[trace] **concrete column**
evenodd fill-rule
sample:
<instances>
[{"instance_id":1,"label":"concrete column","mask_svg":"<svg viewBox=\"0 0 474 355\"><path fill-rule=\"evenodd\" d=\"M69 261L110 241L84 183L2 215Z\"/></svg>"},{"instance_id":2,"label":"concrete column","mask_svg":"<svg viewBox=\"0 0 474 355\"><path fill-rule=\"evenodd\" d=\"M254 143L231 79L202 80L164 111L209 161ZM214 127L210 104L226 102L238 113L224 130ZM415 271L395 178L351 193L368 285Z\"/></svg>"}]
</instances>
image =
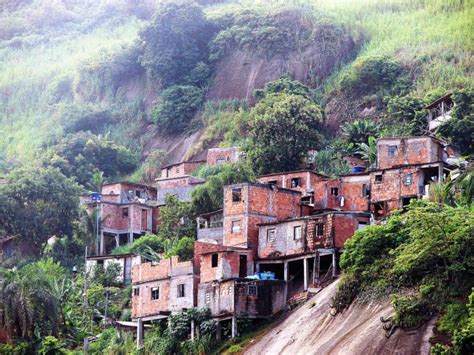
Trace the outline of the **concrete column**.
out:
<instances>
[{"instance_id":1,"label":"concrete column","mask_svg":"<svg viewBox=\"0 0 474 355\"><path fill-rule=\"evenodd\" d=\"M288 297L288 289L289 271L289 266L288 262L284 262L284 281L286 281L285 287L284 298L285 302L287 301Z\"/></svg>"},{"instance_id":2,"label":"concrete column","mask_svg":"<svg viewBox=\"0 0 474 355\"><path fill-rule=\"evenodd\" d=\"M316 251L316 253L314 261L314 272L315 270L313 277L313 283L318 283L319 285L320 277L320 256L319 251Z\"/></svg>"},{"instance_id":3,"label":"concrete column","mask_svg":"<svg viewBox=\"0 0 474 355\"><path fill-rule=\"evenodd\" d=\"M237 319L235 315L232 317L231 336L233 338L237 337L238 333L237 335Z\"/></svg>"},{"instance_id":4,"label":"concrete column","mask_svg":"<svg viewBox=\"0 0 474 355\"><path fill-rule=\"evenodd\" d=\"M217 320L216 327L216 340L219 341L221 340L221 325L220 320Z\"/></svg>"},{"instance_id":5,"label":"concrete column","mask_svg":"<svg viewBox=\"0 0 474 355\"><path fill-rule=\"evenodd\" d=\"M334 247L332 254L332 266L333 264L332 275L334 277L336 277L337 273L337 263L336 254L336 250Z\"/></svg>"},{"instance_id":6,"label":"concrete column","mask_svg":"<svg viewBox=\"0 0 474 355\"><path fill-rule=\"evenodd\" d=\"M115 237L116 247L119 247L120 245L119 239L120 240L119 234L116 234Z\"/></svg>"},{"instance_id":7,"label":"concrete column","mask_svg":"<svg viewBox=\"0 0 474 355\"><path fill-rule=\"evenodd\" d=\"M128 242L129 244L133 243L134 239L134 236L132 231L129 235Z\"/></svg>"},{"instance_id":8,"label":"concrete column","mask_svg":"<svg viewBox=\"0 0 474 355\"><path fill-rule=\"evenodd\" d=\"M260 264L258 263L256 263L256 268L255 272L258 273L260 272Z\"/></svg>"},{"instance_id":9,"label":"concrete column","mask_svg":"<svg viewBox=\"0 0 474 355\"><path fill-rule=\"evenodd\" d=\"M105 239L104 234L101 230L100 237L100 246L98 251L100 255L105 255Z\"/></svg>"},{"instance_id":10,"label":"concrete column","mask_svg":"<svg viewBox=\"0 0 474 355\"><path fill-rule=\"evenodd\" d=\"M84 338L83 346L83 350L84 354L88 354L89 350L89 338L87 337Z\"/></svg>"},{"instance_id":11,"label":"concrete column","mask_svg":"<svg viewBox=\"0 0 474 355\"><path fill-rule=\"evenodd\" d=\"M443 183L444 179L444 174L443 163L440 163L438 167L438 181L439 183Z\"/></svg>"},{"instance_id":12,"label":"concrete column","mask_svg":"<svg viewBox=\"0 0 474 355\"><path fill-rule=\"evenodd\" d=\"M304 259L303 260L303 264L304 268L303 273L304 271L304 291L307 291L308 287L309 274L308 273L308 259L306 258Z\"/></svg>"},{"instance_id":13,"label":"concrete column","mask_svg":"<svg viewBox=\"0 0 474 355\"><path fill-rule=\"evenodd\" d=\"M141 318L138 318L137 325L137 347L138 349L142 347L143 343L144 331L143 322Z\"/></svg>"},{"instance_id":14,"label":"concrete column","mask_svg":"<svg viewBox=\"0 0 474 355\"><path fill-rule=\"evenodd\" d=\"M193 320L191 320L191 340L194 340L195 336L195 321Z\"/></svg>"}]
</instances>

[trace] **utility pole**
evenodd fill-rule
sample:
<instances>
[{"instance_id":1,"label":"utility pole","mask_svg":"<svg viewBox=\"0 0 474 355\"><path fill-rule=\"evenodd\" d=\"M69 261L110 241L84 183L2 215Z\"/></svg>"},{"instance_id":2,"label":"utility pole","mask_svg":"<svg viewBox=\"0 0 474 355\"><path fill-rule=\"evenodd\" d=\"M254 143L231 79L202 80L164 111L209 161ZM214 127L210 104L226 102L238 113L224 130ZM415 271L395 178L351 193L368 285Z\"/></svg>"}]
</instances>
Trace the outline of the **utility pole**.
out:
<instances>
[{"instance_id":1,"label":"utility pole","mask_svg":"<svg viewBox=\"0 0 474 355\"><path fill-rule=\"evenodd\" d=\"M87 299L87 260L88 248L86 245L85 250L85 255L84 274L84 305L86 308L88 304Z\"/></svg>"}]
</instances>

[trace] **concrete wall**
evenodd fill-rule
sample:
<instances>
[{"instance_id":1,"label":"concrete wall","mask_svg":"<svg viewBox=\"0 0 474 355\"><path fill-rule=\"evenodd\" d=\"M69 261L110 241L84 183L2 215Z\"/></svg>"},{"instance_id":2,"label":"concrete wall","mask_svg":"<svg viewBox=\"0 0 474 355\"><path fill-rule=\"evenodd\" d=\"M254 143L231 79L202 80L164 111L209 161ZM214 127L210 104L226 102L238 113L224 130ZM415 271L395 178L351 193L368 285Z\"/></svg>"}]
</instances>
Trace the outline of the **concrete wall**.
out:
<instances>
[{"instance_id":1,"label":"concrete wall","mask_svg":"<svg viewBox=\"0 0 474 355\"><path fill-rule=\"evenodd\" d=\"M246 268L247 270L247 275L242 275L242 277L254 274L254 261L253 252L250 250L238 250L227 251L217 251L213 253L201 255L200 262L200 282L204 283L206 282L218 280L224 280L232 278L236 278L240 276L240 256L244 254L247 258ZM218 259L218 263L216 267L212 267L212 254L216 254Z\"/></svg>"},{"instance_id":2,"label":"concrete wall","mask_svg":"<svg viewBox=\"0 0 474 355\"><path fill-rule=\"evenodd\" d=\"M318 181L322 181L324 177L320 175L308 170L309 171L297 171L293 172L260 176L257 178L260 183L267 184L271 182L276 181L277 182L276 186L281 188L285 188L290 189L301 192L303 196L307 195L314 190L314 186ZM292 187L292 179L297 178L299 179L299 185L296 187Z\"/></svg>"},{"instance_id":3,"label":"concrete wall","mask_svg":"<svg viewBox=\"0 0 474 355\"><path fill-rule=\"evenodd\" d=\"M401 165L414 164L422 164L443 161L443 147L438 141L430 137L406 137L404 138L398 138L382 139L377 142L377 165L379 169L386 169ZM390 146L396 146L396 150L393 156L390 156L389 151Z\"/></svg>"},{"instance_id":4,"label":"concrete wall","mask_svg":"<svg viewBox=\"0 0 474 355\"><path fill-rule=\"evenodd\" d=\"M202 161L199 161L195 162L184 162L163 168L161 172L161 179L180 177L184 176L189 175L199 168L204 162Z\"/></svg>"},{"instance_id":5,"label":"concrete wall","mask_svg":"<svg viewBox=\"0 0 474 355\"><path fill-rule=\"evenodd\" d=\"M305 230L307 222L306 220L296 220L270 225L259 226L259 233L258 254L259 258L276 257L302 254L306 251ZM294 237L294 227L301 227L301 239L295 240ZM269 239L269 230L275 230L274 239L272 240Z\"/></svg>"},{"instance_id":6,"label":"concrete wall","mask_svg":"<svg viewBox=\"0 0 474 355\"><path fill-rule=\"evenodd\" d=\"M235 300L234 296L235 286L235 280L229 280L217 283L219 282L200 283L198 287L198 307L203 308L209 308L213 317L234 313Z\"/></svg>"}]
</instances>

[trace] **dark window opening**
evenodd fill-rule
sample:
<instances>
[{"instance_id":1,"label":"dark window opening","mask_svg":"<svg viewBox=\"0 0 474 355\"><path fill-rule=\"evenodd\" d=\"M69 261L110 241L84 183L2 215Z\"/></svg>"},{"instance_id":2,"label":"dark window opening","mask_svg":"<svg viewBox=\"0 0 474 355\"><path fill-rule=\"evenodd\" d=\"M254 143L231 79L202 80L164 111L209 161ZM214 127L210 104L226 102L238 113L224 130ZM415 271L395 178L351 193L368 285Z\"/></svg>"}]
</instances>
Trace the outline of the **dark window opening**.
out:
<instances>
[{"instance_id":1,"label":"dark window opening","mask_svg":"<svg viewBox=\"0 0 474 355\"><path fill-rule=\"evenodd\" d=\"M278 181L276 180L271 180L273 181L268 181L268 184L273 186L277 186L278 185Z\"/></svg>"},{"instance_id":2,"label":"dark window opening","mask_svg":"<svg viewBox=\"0 0 474 355\"><path fill-rule=\"evenodd\" d=\"M255 296L257 296L257 286L255 285L249 285L248 288L248 295Z\"/></svg>"},{"instance_id":3,"label":"dark window opening","mask_svg":"<svg viewBox=\"0 0 474 355\"><path fill-rule=\"evenodd\" d=\"M128 208L122 208L122 218L128 218L129 214L129 212Z\"/></svg>"},{"instance_id":4,"label":"dark window opening","mask_svg":"<svg viewBox=\"0 0 474 355\"><path fill-rule=\"evenodd\" d=\"M267 232L267 242L271 242L275 240L276 229L274 228L270 229L268 229Z\"/></svg>"},{"instance_id":5,"label":"dark window opening","mask_svg":"<svg viewBox=\"0 0 474 355\"><path fill-rule=\"evenodd\" d=\"M166 177L169 177L171 172L171 170L172 169L168 168L166 170Z\"/></svg>"},{"instance_id":6,"label":"dark window opening","mask_svg":"<svg viewBox=\"0 0 474 355\"><path fill-rule=\"evenodd\" d=\"M216 165L220 165L224 164L226 160L223 156L218 156L220 157L217 157L216 161Z\"/></svg>"},{"instance_id":7,"label":"dark window opening","mask_svg":"<svg viewBox=\"0 0 474 355\"><path fill-rule=\"evenodd\" d=\"M364 197L368 197L370 194L370 190L368 184L363 184L362 187L362 196Z\"/></svg>"},{"instance_id":8,"label":"dark window opening","mask_svg":"<svg viewBox=\"0 0 474 355\"><path fill-rule=\"evenodd\" d=\"M135 296L139 296L140 292L139 293L140 289L137 287L133 289L133 295Z\"/></svg>"},{"instance_id":9,"label":"dark window opening","mask_svg":"<svg viewBox=\"0 0 474 355\"><path fill-rule=\"evenodd\" d=\"M218 266L218 254L212 254L211 257L211 267L215 268L216 267Z\"/></svg>"},{"instance_id":10,"label":"dark window opening","mask_svg":"<svg viewBox=\"0 0 474 355\"><path fill-rule=\"evenodd\" d=\"M397 146L396 145L392 145L388 147L388 156L392 158L394 157L397 150Z\"/></svg>"},{"instance_id":11,"label":"dark window opening","mask_svg":"<svg viewBox=\"0 0 474 355\"><path fill-rule=\"evenodd\" d=\"M331 195L334 196L338 196L338 188L336 187L331 187Z\"/></svg>"},{"instance_id":12,"label":"dark window opening","mask_svg":"<svg viewBox=\"0 0 474 355\"><path fill-rule=\"evenodd\" d=\"M324 223L317 223L315 226L315 233L317 237L322 237L324 234Z\"/></svg>"},{"instance_id":13,"label":"dark window opening","mask_svg":"<svg viewBox=\"0 0 474 355\"><path fill-rule=\"evenodd\" d=\"M239 277L243 277L242 278L247 276L247 255L240 255L239 258Z\"/></svg>"},{"instance_id":14,"label":"dark window opening","mask_svg":"<svg viewBox=\"0 0 474 355\"><path fill-rule=\"evenodd\" d=\"M292 188L299 187L300 185L300 178L292 178L291 181L291 186Z\"/></svg>"},{"instance_id":15,"label":"dark window opening","mask_svg":"<svg viewBox=\"0 0 474 355\"><path fill-rule=\"evenodd\" d=\"M412 184L413 180L413 174L405 174L404 177L404 185L408 185L407 186Z\"/></svg>"},{"instance_id":16,"label":"dark window opening","mask_svg":"<svg viewBox=\"0 0 474 355\"><path fill-rule=\"evenodd\" d=\"M242 201L242 189L240 188L236 188L232 189L232 201L234 202L238 202Z\"/></svg>"},{"instance_id":17,"label":"dark window opening","mask_svg":"<svg viewBox=\"0 0 474 355\"><path fill-rule=\"evenodd\" d=\"M358 221L358 226L357 230L361 230L365 228L368 224L366 221Z\"/></svg>"},{"instance_id":18,"label":"dark window opening","mask_svg":"<svg viewBox=\"0 0 474 355\"><path fill-rule=\"evenodd\" d=\"M185 297L185 284L178 284L177 287L177 297L180 298Z\"/></svg>"},{"instance_id":19,"label":"dark window opening","mask_svg":"<svg viewBox=\"0 0 474 355\"><path fill-rule=\"evenodd\" d=\"M403 197L402 200L402 207L406 207L410 204L411 200L416 199L416 197L412 196L414 197Z\"/></svg>"},{"instance_id":20,"label":"dark window opening","mask_svg":"<svg viewBox=\"0 0 474 355\"><path fill-rule=\"evenodd\" d=\"M377 174L379 175L375 175L375 182L377 183L381 183L383 180L383 175L381 174Z\"/></svg>"},{"instance_id":21,"label":"dark window opening","mask_svg":"<svg viewBox=\"0 0 474 355\"><path fill-rule=\"evenodd\" d=\"M141 198L142 192L143 191L135 190L135 195L137 198Z\"/></svg>"},{"instance_id":22,"label":"dark window opening","mask_svg":"<svg viewBox=\"0 0 474 355\"><path fill-rule=\"evenodd\" d=\"M104 265L104 261L102 260L97 260L97 264L98 266L102 266L103 268Z\"/></svg>"},{"instance_id":23,"label":"dark window opening","mask_svg":"<svg viewBox=\"0 0 474 355\"><path fill-rule=\"evenodd\" d=\"M151 300L158 300L159 298L159 288L157 287L155 287L151 289Z\"/></svg>"}]
</instances>

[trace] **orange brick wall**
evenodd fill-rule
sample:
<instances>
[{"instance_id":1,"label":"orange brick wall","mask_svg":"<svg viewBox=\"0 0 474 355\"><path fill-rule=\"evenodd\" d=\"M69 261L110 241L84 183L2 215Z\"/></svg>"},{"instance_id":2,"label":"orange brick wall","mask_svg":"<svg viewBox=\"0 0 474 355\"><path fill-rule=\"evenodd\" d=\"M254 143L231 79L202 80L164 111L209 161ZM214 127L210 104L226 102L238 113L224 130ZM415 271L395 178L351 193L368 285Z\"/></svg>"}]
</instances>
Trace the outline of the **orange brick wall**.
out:
<instances>
[{"instance_id":1,"label":"orange brick wall","mask_svg":"<svg viewBox=\"0 0 474 355\"><path fill-rule=\"evenodd\" d=\"M181 177L187 175L189 175L200 167L203 163L202 161L197 161L199 162L185 162L168 167L166 167L162 169L161 176L162 179L166 178L170 178Z\"/></svg>"},{"instance_id":2,"label":"orange brick wall","mask_svg":"<svg viewBox=\"0 0 474 355\"><path fill-rule=\"evenodd\" d=\"M224 158L225 162L229 163L233 163L239 161L239 151L237 147L228 147L226 148L212 148L208 150L207 159L207 165L209 166L213 166L217 165L217 162L218 158Z\"/></svg>"},{"instance_id":3,"label":"orange brick wall","mask_svg":"<svg viewBox=\"0 0 474 355\"><path fill-rule=\"evenodd\" d=\"M423 184L424 173L416 167L406 167L408 168L386 170L371 173L371 202L390 201L399 201L402 196L419 196L419 186ZM407 186L404 183L403 179L405 174L409 174L413 174L413 180L411 184ZM375 176L381 174L383 175L382 182L375 182ZM391 206L390 211L393 207L397 208L398 204Z\"/></svg>"},{"instance_id":4,"label":"orange brick wall","mask_svg":"<svg viewBox=\"0 0 474 355\"><path fill-rule=\"evenodd\" d=\"M105 203L101 203L101 211L102 227L112 229L124 231L127 230L144 231L151 232L155 230L158 216L157 208L153 208L146 206L135 204L124 204L120 205ZM147 210L147 222L142 226L142 210ZM122 217L122 212L123 208L128 208L128 217ZM148 219L151 218L152 224L152 228L148 229Z\"/></svg>"},{"instance_id":5,"label":"orange brick wall","mask_svg":"<svg viewBox=\"0 0 474 355\"><path fill-rule=\"evenodd\" d=\"M258 177L258 181L264 184L267 184L272 181L277 181L277 186L281 188L285 188L290 189L301 192L304 196L308 194L308 192L312 190L317 182L323 180L323 176L314 173L310 171L299 171L301 172L288 173L284 173L276 175ZM298 187L291 187L291 182L293 178L300 178L300 183Z\"/></svg>"},{"instance_id":6,"label":"orange brick wall","mask_svg":"<svg viewBox=\"0 0 474 355\"><path fill-rule=\"evenodd\" d=\"M443 159L441 144L429 137L408 137L404 138L396 138L379 140L377 144L378 153L377 154L377 165L379 169L385 169L400 165L415 164L430 163L440 161ZM389 146L397 146L397 149L393 157L389 156Z\"/></svg>"}]
</instances>

